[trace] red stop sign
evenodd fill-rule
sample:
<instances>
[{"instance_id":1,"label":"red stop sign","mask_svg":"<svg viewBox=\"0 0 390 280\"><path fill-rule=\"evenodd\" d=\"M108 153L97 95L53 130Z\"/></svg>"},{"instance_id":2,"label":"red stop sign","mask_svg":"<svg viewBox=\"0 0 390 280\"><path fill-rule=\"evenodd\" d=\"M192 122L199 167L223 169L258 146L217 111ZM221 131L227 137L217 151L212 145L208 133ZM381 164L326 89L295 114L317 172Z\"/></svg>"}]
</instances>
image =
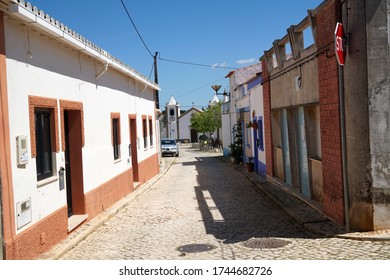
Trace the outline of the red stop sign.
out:
<instances>
[{"instance_id":1,"label":"red stop sign","mask_svg":"<svg viewBox=\"0 0 390 280\"><path fill-rule=\"evenodd\" d=\"M342 24L338 22L336 25L335 34L335 45L336 57L339 64L339 65L343 66L345 61L345 48L344 44L345 38L343 27L343 25Z\"/></svg>"}]
</instances>

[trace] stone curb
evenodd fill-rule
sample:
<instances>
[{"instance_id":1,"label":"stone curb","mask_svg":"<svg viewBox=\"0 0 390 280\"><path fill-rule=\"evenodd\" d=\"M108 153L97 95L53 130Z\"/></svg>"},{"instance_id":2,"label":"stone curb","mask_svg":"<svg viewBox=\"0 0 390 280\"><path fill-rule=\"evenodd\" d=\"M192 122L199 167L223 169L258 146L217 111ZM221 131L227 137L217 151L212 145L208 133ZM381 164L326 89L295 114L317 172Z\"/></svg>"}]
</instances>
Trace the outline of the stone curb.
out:
<instances>
[{"instance_id":1,"label":"stone curb","mask_svg":"<svg viewBox=\"0 0 390 280\"><path fill-rule=\"evenodd\" d=\"M336 224L322 213L311 205L292 193L288 192L271 181L262 178L261 182L259 182L253 177L257 176L261 178L256 172L253 176L240 165L236 165L235 168L243 174L253 185L255 189L263 194L292 220L310 232L323 237L331 237L364 241L390 241L390 230L367 232L354 232L346 233L344 228ZM272 194L261 185L266 183L270 184L274 187L277 188L281 191L285 192L284 196L294 197L302 203L318 212L320 218L316 220L305 219L304 215L298 211L294 211L294 209L289 209ZM222 156L221 160L230 164L234 165L226 158Z\"/></svg>"},{"instance_id":2,"label":"stone curb","mask_svg":"<svg viewBox=\"0 0 390 280\"><path fill-rule=\"evenodd\" d=\"M317 235L324 236L333 236L327 232L325 232L310 225L310 221L308 221L296 212L297 211L287 209L283 203L282 203L267 191L257 182L249 175L247 173L245 170L240 170L241 173L245 175L248 180L253 184L255 189L265 195L269 200L286 214L290 219L291 220L298 224L302 227L311 232Z\"/></svg>"}]
</instances>

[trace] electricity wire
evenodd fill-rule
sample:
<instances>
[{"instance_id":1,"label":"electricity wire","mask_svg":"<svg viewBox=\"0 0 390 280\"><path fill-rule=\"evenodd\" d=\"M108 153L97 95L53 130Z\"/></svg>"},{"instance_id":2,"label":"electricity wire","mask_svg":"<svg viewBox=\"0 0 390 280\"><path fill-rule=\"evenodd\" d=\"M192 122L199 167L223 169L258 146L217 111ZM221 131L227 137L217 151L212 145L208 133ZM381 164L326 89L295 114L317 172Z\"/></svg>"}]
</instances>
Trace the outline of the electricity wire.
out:
<instances>
[{"instance_id":1,"label":"electricity wire","mask_svg":"<svg viewBox=\"0 0 390 280\"><path fill-rule=\"evenodd\" d=\"M160 60L168 62L183 64L195 66L200 66L202 67L213 68L230 69L233 70L238 68L228 67L227 66L211 65L204 64L189 62L176 60L166 59L159 57L159 61Z\"/></svg>"},{"instance_id":2,"label":"electricity wire","mask_svg":"<svg viewBox=\"0 0 390 280\"><path fill-rule=\"evenodd\" d=\"M131 22L135 30L138 35L138 36L142 42L144 46L149 53L152 58L153 56L153 54L152 53L146 44L136 26L126 6L123 1L124 0L121 0L121 2Z\"/></svg>"},{"instance_id":3,"label":"electricity wire","mask_svg":"<svg viewBox=\"0 0 390 280\"><path fill-rule=\"evenodd\" d=\"M158 59L162 61L180 64L195 66L211 68L225 69L236 70L237 68L230 67L217 65L212 65L197 63L185 61L169 59L162 58L158 55ZM123 0L121 0L122 5L137 34L150 56L154 58L154 56L144 40L138 29L127 8ZM221 80L225 78L223 78L215 81L202 86L193 90L187 92L177 97L181 97L201 89ZM150 73L149 78L151 77L154 68L154 64L153 63L152 69Z\"/></svg>"},{"instance_id":4,"label":"electricity wire","mask_svg":"<svg viewBox=\"0 0 390 280\"><path fill-rule=\"evenodd\" d=\"M149 78L150 80L154 69L154 62L153 62L149 76Z\"/></svg>"},{"instance_id":5,"label":"electricity wire","mask_svg":"<svg viewBox=\"0 0 390 280\"><path fill-rule=\"evenodd\" d=\"M178 60L166 59L159 57L158 56L159 60L160 60L173 63L177 63L182 64L196 66L211 68L228 69L233 70L238 68L216 65L210 65L185 61ZM139 31L127 8L123 0L121 0L122 5L135 30L139 38L150 55L150 56L154 58L153 54L147 45Z\"/></svg>"},{"instance_id":6,"label":"electricity wire","mask_svg":"<svg viewBox=\"0 0 390 280\"><path fill-rule=\"evenodd\" d=\"M215 84L215 83L225 79L226 78L223 78L216 80L212 82L206 84L195 89L189 91L181 95L177 96L177 98L178 98L182 97L191 93L199 90L212 85Z\"/></svg>"}]
</instances>

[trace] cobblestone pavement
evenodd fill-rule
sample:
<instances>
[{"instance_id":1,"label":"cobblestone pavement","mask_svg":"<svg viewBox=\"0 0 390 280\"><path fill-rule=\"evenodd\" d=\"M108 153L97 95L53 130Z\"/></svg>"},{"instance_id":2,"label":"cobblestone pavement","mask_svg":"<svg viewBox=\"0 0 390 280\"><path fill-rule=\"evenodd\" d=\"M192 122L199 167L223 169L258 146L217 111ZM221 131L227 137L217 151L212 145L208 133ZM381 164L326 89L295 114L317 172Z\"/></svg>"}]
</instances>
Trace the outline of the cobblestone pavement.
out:
<instances>
[{"instance_id":1,"label":"cobblestone pavement","mask_svg":"<svg viewBox=\"0 0 390 280\"><path fill-rule=\"evenodd\" d=\"M59 259L123 260L127 259L142 260L185 260L189 259L204 260L242 260L253 259L282 260L289 259L298 260L307 259L314 260L337 259L390 259L390 241L363 241L315 235L294 221L264 195L253 187L253 183L241 172L228 163L221 160L216 153L202 152L182 146L180 158L176 158L166 174L144 193L139 195L84 239L63 255Z\"/></svg>"}]
</instances>

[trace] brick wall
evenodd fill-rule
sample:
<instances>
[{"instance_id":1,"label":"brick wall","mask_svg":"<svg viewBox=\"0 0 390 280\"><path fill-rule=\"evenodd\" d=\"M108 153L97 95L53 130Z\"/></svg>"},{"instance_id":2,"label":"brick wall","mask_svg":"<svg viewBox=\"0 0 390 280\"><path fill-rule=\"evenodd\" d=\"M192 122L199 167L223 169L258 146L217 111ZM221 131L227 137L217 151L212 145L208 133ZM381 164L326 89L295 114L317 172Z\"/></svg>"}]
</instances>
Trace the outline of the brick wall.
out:
<instances>
[{"instance_id":1,"label":"brick wall","mask_svg":"<svg viewBox=\"0 0 390 280\"><path fill-rule=\"evenodd\" d=\"M263 96L264 118L264 132L266 163L266 174L269 176L274 177L273 158L273 147L272 143L271 122L271 107L270 92L271 94L269 75L265 58L262 58L262 76L263 84L262 82L263 90Z\"/></svg>"},{"instance_id":2,"label":"brick wall","mask_svg":"<svg viewBox=\"0 0 390 280\"><path fill-rule=\"evenodd\" d=\"M339 91L338 66L334 49L334 33L336 22L340 20L340 5L339 1L330 1L317 13L317 45L319 54L318 58L320 111L321 131L322 160L323 168L323 202L324 212L340 224L344 224L344 212L342 168L341 134L340 129L340 120Z\"/></svg>"}]
</instances>

